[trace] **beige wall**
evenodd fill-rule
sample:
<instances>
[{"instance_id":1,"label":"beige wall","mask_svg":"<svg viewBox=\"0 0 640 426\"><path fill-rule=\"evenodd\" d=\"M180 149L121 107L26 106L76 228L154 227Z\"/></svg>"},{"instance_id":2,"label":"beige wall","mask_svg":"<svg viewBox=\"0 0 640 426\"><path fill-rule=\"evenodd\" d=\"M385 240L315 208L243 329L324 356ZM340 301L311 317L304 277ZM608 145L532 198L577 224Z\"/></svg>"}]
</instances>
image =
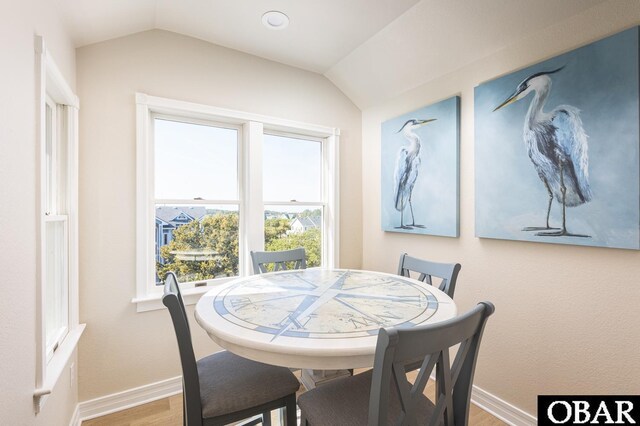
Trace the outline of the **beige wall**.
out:
<instances>
[{"instance_id":1,"label":"beige wall","mask_svg":"<svg viewBox=\"0 0 640 426\"><path fill-rule=\"evenodd\" d=\"M488 324L479 360L475 385L535 415L537 394L566 394L637 393L640 386L639 317L640 295L640 254L636 251L479 239L474 237L474 138L473 89L478 83L526 66L640 23L640 1L613 0L522 40L491 56L378 105L363 111L363 268L396 271L399 254L405 251L417 256L442 261L457 261L463 265L456 292L456 299L462 312L482 300L490 300L496 304L496 313ZM461 178L460 227L461 237L457 239L387 233L380 231L380 124L387 119L453 95L461 95Z\"/></svg>"},{"instance_id":2,"label":"beige wall","mask_svg":"<svg viewBox=\"0 0 640 426\"><path fill-rule=\"evenodd\" d=\"M163 310L137 314L131 300L135 295L135 92L262 114L340 128L341 194L341 264L347 267L359 267L361 262L360 111L325 77L165 31L151 31L82 48L77 51L78 89L82 104L80 115L81 141L80 151L81 271L81 321L88 324L80 349L80 400L86 400L179 375L177 348L168 313ZM216 349L200 328L195 326L195 344L199 357Z\"/></svg>"},{"instance_id":3,"label":"beige wall","mask_svg":"<svg viewBox=\"0 0 640 426\"><path fill-rule=\"evenodd\" d=\"M49 1L13 1L3 0L0 18L0 51L3 55L0 70L2 85L0 92L0 141L2 165L0 169L0 195L3 205L0 211L1 247L2 293L0 300L0 339L2 346L0 353L0 423L10 425L67 425L77 404L77 386L71 378L67 367L41 413L36 416L33 409L33 393L35 389L36 338L35 305L36 276L35 271L36 238L35 234L36 214L35 64L34 34L44 35L47 47L70 85L75 88L75 49Z\"/></svg>"},{"instance_id":4,"label":"beige wall","mask_svg":"<svg viewBox=\"0 0 640 426\"><path fill-rule=\"evenodd\" d=\"M136 313L130 301L135 293L135 91L341 128L341 221L342 231L341 258L342 266L395 271L398 254L403 251L437 260L462 262L463 266L456 297L463 311L480 300L492 300L498 308L487 329L475 384L533 414L538 393L637 393L640 364L638 320L640 257L636 251L629 251L478 239L474 237L473 88L478 83L640 23L640 4L632 0L613 0L527 38L494 55L364 111L361 115L357 108L324 77L167 32L153 31L81 48L77 52L78 93L81 99L80 169L81 231L81 321L88 323L79 351L80 400L86 400L179 375L177 352L167 312ZM6 84L0 94L0 137L3 161L0 194L9 206L19 206L19 215L6 208L0 214L0 228L4 232L2 266L6 284L0 303L0 337L5 344L0 354L2 423L13 424L66 425L76 405L78 388L68 373L63 375L40 416L33 415L32 396L35 379L35 271L35 163L33 34L42 34L68 82L75 87L75 53L67 34L45 0L22 2L4 1L0 45L6 54L0 74ZM379 221L379 129L383 120L456 94L462 95L461 186L461 238L455 239L382 233ZM214 344L196 327L195 345L199 356L215 350Z\"/></svg>"}]
</instances>

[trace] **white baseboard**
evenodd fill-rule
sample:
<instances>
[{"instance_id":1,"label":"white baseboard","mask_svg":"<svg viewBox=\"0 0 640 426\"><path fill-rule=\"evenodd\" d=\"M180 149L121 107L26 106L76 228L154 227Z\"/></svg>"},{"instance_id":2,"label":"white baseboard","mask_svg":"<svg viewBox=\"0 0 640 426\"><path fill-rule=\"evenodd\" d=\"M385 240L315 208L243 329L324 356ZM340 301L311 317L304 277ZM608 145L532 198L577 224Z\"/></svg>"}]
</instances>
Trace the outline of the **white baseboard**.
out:
<instances>
[{"instance_id":1,"label":"white baseboard","mask_svg":"<svg viewBox=\"0 0 640 426\"><path fill-rule=\"evenodd\" d=\"M91 400L85 401L78 404L79 419L83 421L113 413L171 396L182 392L182 376L172 378L116 393Z\"/></svg>"},{"instance_id":2,"label":"white baseboard","mask_svg":"<svg viewBox=\"0 0 640 426\"><path fill-rule=\"evenodd\" d=\"M81 425L80 414L80 404L77 404L75 408L74 412L70 421L69 426L79 426Z\"/></svg>"},{"instance_id":3,"label":"white baseboard","mask_svg":"<svg viewBox=\"0 0 640 426\"><path fill-rule=\"evenodd\" d=\"M182 392L182 380L181 375L173 378L90 400L79 403L70 422L70 426L79 426L82 420L87 420L120 411L177 394ZM537 419L524 411L488 392L473 385L471 401L484 410L510 425L515 426L533 426L537 424Z\"/></svg>"},{"instance_id":4,"label":"white baseboard","mask_svg":"<svg viewBox=\"0 0 640 426\"><path fill-rule=\"evenodd\" d=\"M529 414L513 405L482 389L474 385L472 391L471 400L474 404L508 424L514 426L533 426L537 424L537 418Z\"/></svg>"}]
</instances>

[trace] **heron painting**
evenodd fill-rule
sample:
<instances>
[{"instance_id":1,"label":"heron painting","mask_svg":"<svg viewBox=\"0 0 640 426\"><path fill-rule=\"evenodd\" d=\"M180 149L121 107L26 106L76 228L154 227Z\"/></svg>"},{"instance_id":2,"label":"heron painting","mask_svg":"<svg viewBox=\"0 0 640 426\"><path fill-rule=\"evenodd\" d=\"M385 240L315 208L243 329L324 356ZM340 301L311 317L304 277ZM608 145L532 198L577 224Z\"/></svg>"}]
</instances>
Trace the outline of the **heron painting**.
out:
<instances>
[{"instance_id":1,"label":"heron painting","mask_svg":"<svg viewBox=\"0 0 640 426\"><path fill-rule=\"evenodd\" d=\"M386 231L425 234L457 237L458 233L458 173L459 123L459 97L454 97L386 121L381 126L381 218L382 228Z\"/></svg>"},{"instance_id":2,"label":"heron painting","mask_svg":"<svg viewBox=\"0 0 640 426\"><path fill-rule=\"evenodd\" d=\"M480 237L636 249L640 248L640 184L638 66L639 28L634 28L524 69L477 86L474 97L476 144L476 235Z\"/></svg>"},{"instance_id":3,"label":"heron painting","mask_svg":"<svg viewBox=\"0 0 640 426\"><path fill-rule=\"evenodd\" d=\"M551 71L539 72L529 76L518 85L514 93L493 110L495 112L509 104L528 97L529 93L534 93L524 120L524 139L528 155L548 193L548 204L546 216L546 225L541 227L524 227L525 231L545 231L535 234L541 236L568 236L589 237L585 235L568 233L566 226L566 206L573 207L589 202L592 196L588 180L588 145L578 109L568 105L562 105L549 112L543 110L551 88L551 74L561 71L563 67ZM562 228L550 228L549 217L554 197L562 206Z\"/></svg>"}]
</instances>

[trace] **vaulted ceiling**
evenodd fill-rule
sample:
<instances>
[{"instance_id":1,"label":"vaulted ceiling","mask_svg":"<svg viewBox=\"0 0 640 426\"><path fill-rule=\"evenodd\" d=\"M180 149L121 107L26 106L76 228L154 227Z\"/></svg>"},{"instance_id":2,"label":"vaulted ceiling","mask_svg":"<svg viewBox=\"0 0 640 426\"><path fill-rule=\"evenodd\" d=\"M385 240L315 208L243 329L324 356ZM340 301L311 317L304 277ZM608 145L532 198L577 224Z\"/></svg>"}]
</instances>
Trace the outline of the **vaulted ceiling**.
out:
<instances>
[{"instance_id":1,"label":"vaulted ceiling","mask_svg":"<svg viewBox=\"0 0 640 426\"><path fill-rule=\"evenodd\" d=\"M315 0L60 0L60 10L78 47L155 28L180 33L278 62L326 75L361 108L390 97L468 64L509 45L526 36L596 5L603 0ZM266 29L261 22L262 13L271 10L279 10L290 16L289 28L277 31Z\"/></svg>"},{"instance_id":2,"label":"vaulted ceiling","mask_svg":"<svg viewBox=\"0 0 640 426\"><path fill-rule=\"evenodd\" d=\"M289 65L320 73L326 72L329 68L418 2L417 0L173 0L62 0L73 38L77 47L141 31L158 28L190 36ZM284 30L269 30L262 25L261 16L269 10L280 10L290 17L290 25Z\"/></svg>"}]
</instances>

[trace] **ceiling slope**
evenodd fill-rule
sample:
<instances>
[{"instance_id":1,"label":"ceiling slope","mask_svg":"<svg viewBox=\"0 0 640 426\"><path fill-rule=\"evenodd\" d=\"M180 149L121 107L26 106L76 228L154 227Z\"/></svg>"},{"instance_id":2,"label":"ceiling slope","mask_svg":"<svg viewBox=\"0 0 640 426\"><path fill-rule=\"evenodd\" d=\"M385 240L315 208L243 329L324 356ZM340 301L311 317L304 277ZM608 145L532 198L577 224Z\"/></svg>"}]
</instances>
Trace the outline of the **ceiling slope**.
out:
<instances>
[{"instance_id":1,"label":"ceiling slope","mask_svg":"<svg viewBox=\"0 0 640 426\"><path fill-rule=\"evenodd\" d=\"M77 47L156 28L176 32L264 58L325 75L362 109L397 95L494 53L527 36L582 12L606 0L311 0L56 0ZM274 9L284 11L292 20L285 31L268 30L261 23L262 13Z\"/></svg>"},{"instance_id":2,"label":"ceiling slope","mask_svg":"<svg viewBox=\"0 0 640 426\"><path fill-rule=\"evenodd\" d=\"M156 28L184 34L216 44L289 65L320 73L326 72L329 68L419 1L416 0L240 0L59 0L77 47ZM276 31L265 28L261 20L262 15L269 10L280 10L289 16L290 24L285 31Z\"/></svg>"},{"instance_id":3,"label":"ceiling slope","mask_svg":"<svg viewBox=\"0 0 640 426\"><path fill-rule=\"evenodd\" d=\"M472 0L423 0L353 51L324 74L362 109L395 96L487 56L534 32L575 15L603 1L599 0Z\"/></svg>"},{"instance_id":4,"label":"ceiling slope","mask_svg":"<svg viewBox=\"0 0 640 426\"><path fill-rule=\"evenodd\" d=\"M184 0L180 2L163 0L158 2L156 27L203 39L227 47L286 64L313 71L323 73L342 58L416 3L419 0L286 0L266 1L200 0ZM266 29L261 22L262 13L274 9L286 13L290 19L290 24L284 32Z\"/></svg>"},{"instance_id":5,"label":"ceiling slope","mask_svg":"<svg viewBox=\"0 0 640 426\"><path fill-rule=\"evenodd\" d=\"M72 39L76 47L83 46L155 28L155 13L157 0L56 0L59 4L59 11L68 28Z\"/></svg>"}]
</instances>

